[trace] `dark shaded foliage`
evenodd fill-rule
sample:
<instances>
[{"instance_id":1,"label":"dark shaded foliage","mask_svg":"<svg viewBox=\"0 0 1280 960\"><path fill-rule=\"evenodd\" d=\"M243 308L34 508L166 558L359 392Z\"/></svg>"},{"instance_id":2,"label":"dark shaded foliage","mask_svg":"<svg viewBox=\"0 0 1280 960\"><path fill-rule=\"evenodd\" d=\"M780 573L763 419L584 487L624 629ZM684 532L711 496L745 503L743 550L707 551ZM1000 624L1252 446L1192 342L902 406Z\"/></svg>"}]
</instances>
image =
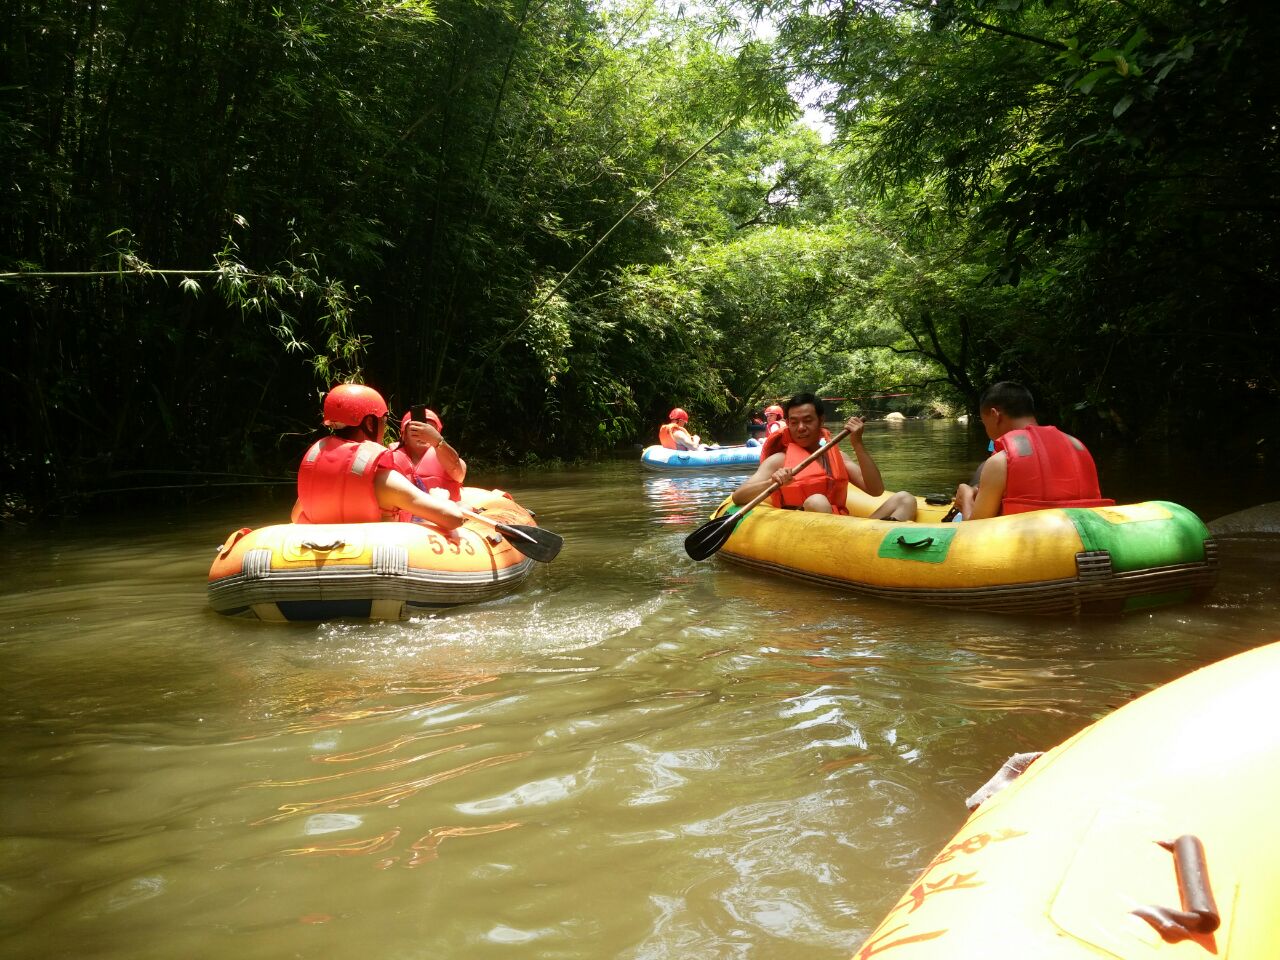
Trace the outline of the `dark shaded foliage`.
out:
<instances>
[{"instance_id":1,"label":"dark shaded foliage","mask_svg":"<svg viewBox=\"0 0 1280 960\"><path fill-rule=\"evenodd\" d=\"M9 182L0 202L0 271L46 275L0 285L0 312L11 349L1 365L22 415L4 441L5 488L36 497L92 488L136 471L169 469L280 474L289 470L318 420L318 397L332 380L359 373L381 389L398 409L421 399L442 410L452 435L477 456L575 456L605 449L633 430L636 410L654 404L629 383L648 356L600 356L614 339L557 304L601 294L622 265L662 260L689 235L720 231L719 199L651 200L626 219L621 215L707 140L687 175L694 181L714 175L709 158L736 145L711 136L752 108L777 115L780 89L750 91L735 60L651 14L613 22L577 0L466 3L362 0L318 4L201 0L179 4L52 0L6 7L0 96L0 161ZM545 296L616 223L608 239L550 303Z\"/></svg>"}]
</instances>

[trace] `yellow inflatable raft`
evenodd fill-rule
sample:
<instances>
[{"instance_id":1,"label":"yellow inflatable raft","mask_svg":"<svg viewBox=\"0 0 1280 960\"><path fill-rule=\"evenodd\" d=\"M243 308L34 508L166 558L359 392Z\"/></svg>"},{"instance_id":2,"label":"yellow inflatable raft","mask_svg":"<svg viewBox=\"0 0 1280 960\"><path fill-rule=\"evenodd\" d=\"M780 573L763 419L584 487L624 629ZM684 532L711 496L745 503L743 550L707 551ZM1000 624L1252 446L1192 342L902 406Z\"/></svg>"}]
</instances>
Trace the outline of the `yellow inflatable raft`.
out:
<instances>
[{"instance_id":1,"label":"yellow inflatable raft","mask_svg":"<svg viewBox=\"0 0 1280 960\"><path fill-rule=\"evenodd\" d=\"M858 959L953 960L964 958L1023 960L1179 960L1270 960L1280 956L1280 926L1273 912L1280 887L1280 838L1273 787L1280 787L1280 730L1273 707L1280 684L1280 644L1271 644L1192 673L1130 703L1032 762L1025 773L981 804L853 956Z\"/></svg>"},{"instance_id":2,"label":"yellow inflatable raft","mask_svg":"<svg viewBox=\"0 0 1280 960\"><path fill-rule=\"evenodd\" d=\"M431 525L416 523L286 524L235 531L220 548L208 575L209 604L219 613L275 621L310 621L337 618L401 619L420 609L488 600L510 591L528 575L534 563L484 523L470 519L450 537ZM501 491L467 488L462 491L462 504L500 523L534 525L533 516Z\"/></svg>"},{"instance_id":3,"label":"yellow inflatable raft","mask_svg":"<svg viewBox=\"0 0 1280 960\"><path fill-rule=\"evenodd\" d=\"M740 521L718 554L729 561L880 597L977 610L1047 614L1114 614L1179 602L1207 592L1216 580L1218 556L1209 531L1195 515L1177 504L1155 501L1113 507L1054 509L959 523L940 523L947 508L919 501L919 522L910 524L866 519L890 493L875 498L850 485L847 516L778 509L765 501ZM712 516L738 509L727 499Z\"/></svg>"}]
</instances>

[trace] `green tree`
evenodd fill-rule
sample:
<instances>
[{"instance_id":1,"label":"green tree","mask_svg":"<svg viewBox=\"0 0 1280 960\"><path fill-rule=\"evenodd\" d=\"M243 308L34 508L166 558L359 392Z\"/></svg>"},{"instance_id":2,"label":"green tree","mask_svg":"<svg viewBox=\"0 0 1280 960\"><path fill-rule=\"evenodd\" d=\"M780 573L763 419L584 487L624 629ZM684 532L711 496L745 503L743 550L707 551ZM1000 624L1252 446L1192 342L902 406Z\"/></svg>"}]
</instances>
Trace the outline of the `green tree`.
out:
<instances>
[{"instance_id":1,"label":"green tree","mask_svg":"<svg viewBox=\"0 0 1280 960\"><path fill-rule=\"evenodd\" d=\"M942 216L965 240L965 287L1015 285L1017 293L992 298L943 283L951 294L981 306L981 335L988 345L959 363L969 381L1014 374L1035 384L1061 415L1090 408L1128 432L1147 432L1164 424L1203 426L1210 407L1253 414L1263 428L1275 407L1276 199L1276 60L1267 53L1275 44L1280 17L1270 6L1246 1L1129 3L954 0L930 4L902 0L830 10L774 4L792 70L824 79L828 103L843 139L863 151L857 178L895 208L899 224L929 226ZM923 305L939 286L921 282L919 311L903 317L915 338L931 335ZM931 324L971 329L978 315L958 305L950 317L929 309ZM917 232L903 229L903 248L930 257ZM968 396L965 379L949 368L948 376Z\"/></svg>"}]
</instances>

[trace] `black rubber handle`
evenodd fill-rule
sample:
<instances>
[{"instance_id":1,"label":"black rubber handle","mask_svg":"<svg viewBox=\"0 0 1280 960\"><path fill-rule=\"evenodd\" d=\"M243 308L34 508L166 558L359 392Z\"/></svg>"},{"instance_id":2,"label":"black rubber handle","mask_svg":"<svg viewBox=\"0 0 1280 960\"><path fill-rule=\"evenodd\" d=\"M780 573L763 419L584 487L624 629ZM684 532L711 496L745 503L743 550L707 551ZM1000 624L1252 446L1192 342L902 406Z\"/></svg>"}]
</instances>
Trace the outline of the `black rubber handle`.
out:
<instances>
[{"instance_id":1,"label":"black rubber handle","mask_svg":"<svg viewBox=\"0 0 1280 960\"><path fill-rule=\"evenodd\" d=\"M1160 846L1173 852L1181 905L1181 910L1156 905L1139 908L1133 912L1153 926L1166 941L1174 942L1190 938L1195 935L1212 933L1220 926L1221 918L1211 889L1203 845L1196 836L1188 834L1171 841L1160 841Z\"/></svg>"},{"instance_id":2,"label":"black rubber handle","mask_svg":"<svg viewBox=\"0 0 1280 960\"><path fill-rule=\"evenodd\" d=\"M914 549L927 548L935 542L933 537L927 537L918 541L907 541L904 536L899 536L896 541L901 547Z\"/></svg>"},{"instance_id":3,"label":"black rubber handle","mask_svg":"<svg viewBox=\"0 0 1280 960\"><path fill-rule=\"evenodd\" d=\"M320 544L310 541L305 541L301 543L301 547L317 552L330 552L345 546L345 542L339 539L327 544Z\"/></svg>"}]
</instances>

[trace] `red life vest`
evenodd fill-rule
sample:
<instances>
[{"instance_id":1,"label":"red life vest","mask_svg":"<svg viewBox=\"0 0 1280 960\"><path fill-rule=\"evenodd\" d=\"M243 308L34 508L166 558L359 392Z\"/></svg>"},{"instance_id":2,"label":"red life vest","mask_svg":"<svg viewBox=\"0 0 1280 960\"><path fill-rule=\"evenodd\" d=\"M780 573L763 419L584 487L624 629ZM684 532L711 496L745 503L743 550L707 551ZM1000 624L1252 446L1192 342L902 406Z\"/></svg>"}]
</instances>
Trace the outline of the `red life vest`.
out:
<instances>
[{"instance_id":1,"label":"red life vest","mask_svg":"<svg viewBox=\"0 0 1280 960\"><path fill-rule=\"evenodd\" d=\"M412 481L415 466L411 458L401 443L397 442L389 448L391 454L390 461L390 466L408 479Z\"/></svg>"},{"instance_id":2,"label":"red life vest","mask_svg":"<svg viewBox=\"0 0 1280 960\"><path fill-rule=\"evenodd\" d=\"M660 427L659 434L660 443L666 449L680 449L674 437L674 432L677 428L675 422L665 424ZM683 427L678 428L683 429Z\"/></svg>"},{"instance_id":3,"label":"red life vest","mask_svg":"<svg viewBox=\"0 0 1280 960\"><path fill-rule=\"evenodd\" d=\"M429 491L435 488L442 488L447 491L450 499L456 502L461 500L461 485L449 475L441 463L436 448L428 448L416 466L414 480L425 490Z\"/></svg>"},{"instance_id":4,"label":"red life vest","mask_svg":"<svg viewBox=\"0 0 1280 960\"><path fill-rule=\"evenodd\" d=\"M849 476L837 444L830 447L830 453L818 458L793 477L792 481L773 493L770 500L775 507L802 508L805 500L813 494L822 494L827 498L836 514L847 514L845 507L848 492ZM792 469L812 452L791 441L789 429L785 428L766 439L761 454L762 461L785 447L784 467ZM831 433L824 428L821 437L829 444Z\"/></svg>"},{"instance_id":5,"label":"red life vest","mask_svg":"<svg viewBox=\"0 0 1280 960\"><path fill-rule=\"evenodd\" d=\"M378 504L374 488L374 478L379 467L386 468L389 451L380 444L369 441L359 442L331 436L319 440L308 449L299 467L297 481L299 510L295 522L304 523L336 523L377 522L386 518Z\"/></svg>"},{"instance_id":6,"label":"red life vest","mask_svg":"<svg viewBox=\"0 0 1280 960\"><path fill-rule=\"evenodd\" d=\"M461 502L461 485L448 475L441 464L434 448L427 448L423 456L415 466L410 456L400 442L391 447L391 466L426 493L438 487L446 490L450 501ZM415 515L401 509L397 514L397 520L404 522L415 522Z\"/></svg>"},{"instance_id":7,"label":"red life vest","mask_svg":"<svg viewBox=\"0 0 1280 960\"><path fill-rule=\"evenodd\" d=\"M1050 508L1111 506L1115 500L1101 498L1095 462L1079 440L1050 426L1032 425L1021 429L1010 431L995 441L995 451L1005 451L1007 462L1007 477L1001 512L1005 515Z\"/></svg>"}]
</instances>

